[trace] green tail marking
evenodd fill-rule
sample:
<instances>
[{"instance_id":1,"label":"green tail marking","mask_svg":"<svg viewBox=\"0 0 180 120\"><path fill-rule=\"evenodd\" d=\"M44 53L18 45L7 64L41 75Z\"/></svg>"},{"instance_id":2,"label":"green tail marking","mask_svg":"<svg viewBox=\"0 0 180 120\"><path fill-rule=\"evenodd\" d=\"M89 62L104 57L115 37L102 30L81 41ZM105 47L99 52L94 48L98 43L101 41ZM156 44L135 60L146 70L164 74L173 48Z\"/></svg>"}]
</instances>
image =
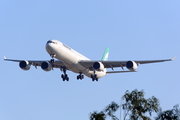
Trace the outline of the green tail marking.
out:
<instances>
[{"instance_id":1,"label":"green tail marking","mask_svg":"<svg viewBox=\"0 0 180 120\"><path fill-rule=\"evenodd\" d=\"M107 46L106 48L102 58L102 61L107 61L108 60L109 52L109 48Z\"/></svg>"}]
</instances>

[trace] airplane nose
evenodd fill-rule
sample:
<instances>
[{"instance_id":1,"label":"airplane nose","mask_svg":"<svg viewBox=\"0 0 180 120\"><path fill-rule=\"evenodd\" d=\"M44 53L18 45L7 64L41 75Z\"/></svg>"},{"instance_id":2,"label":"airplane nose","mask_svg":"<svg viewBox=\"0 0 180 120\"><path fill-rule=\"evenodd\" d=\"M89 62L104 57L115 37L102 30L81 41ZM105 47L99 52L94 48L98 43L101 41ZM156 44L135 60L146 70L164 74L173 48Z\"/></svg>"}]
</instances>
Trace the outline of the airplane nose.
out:
<instances>
[{"instance_id":1,"label":"airplane nose","mask_svg":"<svg viewBox=\"0 0 180 120\"><path fill-rule=\"evenodd\" d=\"M52 48L53 44L54 43L50 40L46 43L46 47L50 49Z\"/></svg>"},{"instance_id":2,"label":"airplane nose","mask_svg":"<svg viewBox=\"0 0 180 120\"><path fill-rule=\"evenodd\" d=\"M51 47L50 43L47 43L46 46L47 49L51 48Z\"/></svg>"},{"instance_id":3,"label":"airplane nose","mask_svg":"<svg viewBox=\"0 0 180 120\"><path fill-rule=\"evenodd\" d=\"M46 49L49 54L54 54L52 53L53 51L53 44L51 43L46 43Z\"/></svg>"}]
</instances>

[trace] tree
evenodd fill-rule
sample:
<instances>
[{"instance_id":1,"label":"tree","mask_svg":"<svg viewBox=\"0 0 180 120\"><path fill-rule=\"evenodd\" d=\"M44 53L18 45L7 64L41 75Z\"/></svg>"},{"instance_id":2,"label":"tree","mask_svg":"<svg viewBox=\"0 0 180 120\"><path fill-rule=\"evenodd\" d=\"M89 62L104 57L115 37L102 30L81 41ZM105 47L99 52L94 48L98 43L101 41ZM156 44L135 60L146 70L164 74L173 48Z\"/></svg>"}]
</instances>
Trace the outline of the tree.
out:
<instances>
[{"instance_id":1,"label":"tree","mask_svg":"<svg viewBox=\"0 0 180 120\"><path fill-rule=\"evenodd\" d=\"M102 111L98 113L95 111L92 113L90 113L90 120L105 120L106 116Z\"/></svg>"},{"instance_id":2,"label":"tree","mask_svg":"<svg viewBox=\"0 0 180 120\"><path fill-rule=\"evenodd\" d=\"M156 116L156 120L180 120L180 112L179 105L176 105L172 108L174 109L164 111L159 113L157 117Z\"/></svg>"},{"instance_id":3,"label":"tree","mask_svg":"<svg viewBox=\"0 0 180 120\"><path fill-rule=\"evenodd\" d=\"M113 102L110 103L112 104L110 104L106 107L104 111L106 115L110 116L112 119L113 120L118 120L118 118L114 115L117 110L118 110L119 106L117 103Z\"/></svg>"},{"instance_id":4,"label":"tree","mask_svg":"<svg viewBox=\"0 0 180 120\"><path fill-rule=\"evenodd\" d=\"M143 91L139 91L136 89L131 92L128 91L128 89L122 98L122 100L125 102L121 105L124 111L124 120L128 119L133 120L151 120L151 118L147 116L147 114L152 115L152 111L153 112L159 113L155 120L180 120L180 112L179 105L175 105L172 110L167 110L163 112L161 112L161 109L159 105L159 101L156 97L152 96L151 98L145 99L144 97L144 93ZM105 107L105 109L98 113L96 111L92 113L90 113L90 120L104 120L108 117L111 117L112 119L113 120L120 120L115 116L115 112L119 109L119 105L115 102L111 102L108 106Z\"/></svg>"},{"instance_id":5,"label":"tree","mask_svg":"<svg viewBox=\"0 0 180 120\"><path fill-rule=\"evenodd\" d=\"M118 118L113 114L118 110L119 106L117 103L113 102L111 102L112 103L107 106L107 108L106 106L104 110L98 113L95 111L92 113L90 113L90 120L106 120L104 119L108 116L112 118L112 120L118 120Z\"/></svg>"},{"instance_id":6,"label":"tree","mask_svg":"<svg viewBox=\"0 0 180 120\"><path fill-rule=\"evenodd\" d=\"M159 112L161 110L159 106L159 102L157 98L153 96L152 98L146 99L144 97L144 93L143 91L139 91L135 89L135 90L131 91L133 92L126 91L125 95L121 98L126 102L123 104L122 103L122 107L125 113L124 118L124 120L128 117L130 118L128 119L135 120L141 119L146 120L150 120L150 119L147 115L146 117L146 113L149 113L150 117L153 111L154 112Z\"/></svg>"}]
</instances>

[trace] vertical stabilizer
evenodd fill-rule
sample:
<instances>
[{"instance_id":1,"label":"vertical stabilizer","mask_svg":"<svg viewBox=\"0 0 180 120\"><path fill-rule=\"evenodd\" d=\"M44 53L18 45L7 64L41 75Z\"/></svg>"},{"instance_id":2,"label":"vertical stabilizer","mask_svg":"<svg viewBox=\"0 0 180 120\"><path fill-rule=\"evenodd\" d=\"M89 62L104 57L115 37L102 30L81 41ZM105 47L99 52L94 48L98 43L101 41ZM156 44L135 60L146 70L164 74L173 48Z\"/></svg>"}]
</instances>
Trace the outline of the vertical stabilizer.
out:
<instances>
[{"instance_id":1,"label":"vertical stabilizer","mask_svg":"<svg viewBox=\"0 0 180 120\"><path fill-rule=\"evenodd\" d=\"M102 56L102 61L107 61L108 59L109 53L109 49L110 48L106 47L103 57Z\"/></svg>"}]
</instances>

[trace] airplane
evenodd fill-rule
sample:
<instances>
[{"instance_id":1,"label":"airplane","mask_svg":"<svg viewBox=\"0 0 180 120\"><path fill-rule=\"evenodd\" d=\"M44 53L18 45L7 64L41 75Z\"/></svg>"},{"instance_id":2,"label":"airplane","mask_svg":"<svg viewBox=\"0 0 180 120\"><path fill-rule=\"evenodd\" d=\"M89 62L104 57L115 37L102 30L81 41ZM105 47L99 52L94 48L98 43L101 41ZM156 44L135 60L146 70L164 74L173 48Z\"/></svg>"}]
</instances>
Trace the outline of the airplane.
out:
<instances>
[{"instance_id":1,"label":"airplane","mask_svg":"<svg viewBox=\"0 0 180 120\"><path fill-rule=\"evenodd\" d=\"M60 69L63 73L61 77L63 81L69 81L69 78L66 72L67 70L80 74L77 76L77 80L81 80L84 79L84 75L85 75L93 80L91 81L98 81L98 79L112 73L119 73L132 72L136 72L137 67L141 64L153 63L160 62L171 61L175 59L175 57L171 59L155 60L139 60L119 61L108 61L109 50L108 46L106 49L101 60L91 60L83 55L74 50L61 42L57 40L48 40L45 47L47 52L52 58L49 60L44 60L40 61L36 60L21 60L7 59L4 55L4 60L8 61L19 62L19 67L24 70L29 70L31 66L35 66L36 69L38 65L39 66L45 71L50 71L54 69L55 68L60 68ZM118 68L116 67L120 67L124 70L124 66L125 67L129 70L128 71L114 71L114 68ZM106 68L110 68L113 70L111 71L107 71ZM56 58L57 60L53 59Z\"/></svg>"}]
</instances>

